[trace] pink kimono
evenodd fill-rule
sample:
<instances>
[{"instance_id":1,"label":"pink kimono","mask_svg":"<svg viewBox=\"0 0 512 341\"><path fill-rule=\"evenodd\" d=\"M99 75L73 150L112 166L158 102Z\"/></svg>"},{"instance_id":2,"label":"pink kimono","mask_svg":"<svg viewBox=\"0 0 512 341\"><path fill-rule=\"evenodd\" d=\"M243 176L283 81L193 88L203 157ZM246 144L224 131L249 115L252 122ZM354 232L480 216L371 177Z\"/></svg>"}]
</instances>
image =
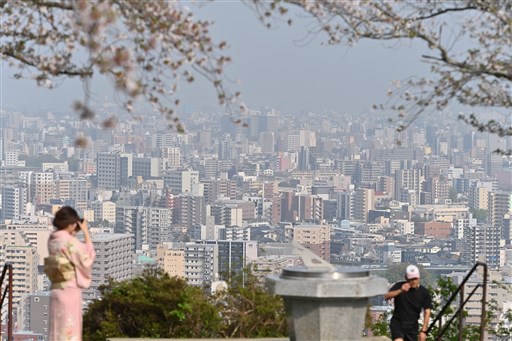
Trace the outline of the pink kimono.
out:
<instances>
[{"instance_id":1,"label":"pink kimono","mask_svg":"<svg viewBox=\"0 0 512 341\"><path fill-rule=\"evenodd\" d=\"M49 257L45 258L45 272L48 276L51 282L49 341L82 341L82 294L81 289L90 287L91 279L92 266L95 256L95 252L92 243L82 243L75 237L65 230L59 230L52 233L48 241Z\"/></svg>"}]
</instances>

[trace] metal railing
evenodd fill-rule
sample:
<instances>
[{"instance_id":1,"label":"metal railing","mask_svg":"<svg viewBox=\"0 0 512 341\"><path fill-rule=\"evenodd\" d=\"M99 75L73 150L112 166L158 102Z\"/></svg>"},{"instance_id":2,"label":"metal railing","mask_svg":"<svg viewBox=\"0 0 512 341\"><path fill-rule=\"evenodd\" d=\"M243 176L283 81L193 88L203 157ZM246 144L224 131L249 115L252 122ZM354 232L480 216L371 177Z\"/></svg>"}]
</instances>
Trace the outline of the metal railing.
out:
<instances>
[{"instance_id":1,"label":"metal railing","mask_svg":"<svg viewBox=\"0 0 512 341\"><path fill-rule=\"evenodd\" d=\"M2 294L0 302L0 321L2 321L2 310L4 302L6 295L8 298L8 305L7 314L8 312L7 321L7 340L13 340L13 313L12 315L13 309L13 267L11 263L6 263L3 268L2 273L0 279L0 288L2 287L5 279L6 274L8 273L8 279L7 277L8 282ZM0 329L0 340L1 338L1 327Z\"/></svg>"},{"instance_id":2,"label":"metal railing","mask_svg":"<svg viewBox=\"0 0 512 341\"><path fill-rule=\"evenodd\" d=\"M465 277L461 283L453 293L434 320L432 322L427 330L427 334L431 332L437 322L439 325L438 333L435 340L442 340L442 336L446 333L452 322L458 317L458 335L459 341L463 341L463 308L479 287L482 287L481 312L480 335L480 340L483 341L484 339L486 319L486 305L487 283L488 272L487 263L477 262ZM464 300L464 287L466 283L479 266L483 267L483 283L478 283ZM460 296L460 303L458 308L448 321L448 322L443 325L442 318L447 311L450 305L458 295Z\"/></svg>"}]
</instances>

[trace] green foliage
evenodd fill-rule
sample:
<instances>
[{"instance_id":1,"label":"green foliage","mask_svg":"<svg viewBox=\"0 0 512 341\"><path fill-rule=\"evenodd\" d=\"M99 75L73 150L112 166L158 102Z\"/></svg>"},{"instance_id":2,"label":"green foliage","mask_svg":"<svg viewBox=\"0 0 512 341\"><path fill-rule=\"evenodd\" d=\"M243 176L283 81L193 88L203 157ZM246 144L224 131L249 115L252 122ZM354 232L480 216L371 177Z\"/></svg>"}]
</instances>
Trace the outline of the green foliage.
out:
<instances>
[{"instance_id":1,"label":"green foliage","mask_svg":"<svg viewBox=\"0 0 512 341\"><path fill-rule=\"evenodd\" d=\"M257 278L248 271L242 273L232 277L229 283L227 291L218 293L216 299L220 313L225 324L222 337L235 338L283 337L287 335L287 327L283 302L282 298L272 294L264 287L260 283Z\"/></svg>"},{"instance_id":2,"label":"green foliage","mask_svg":"<svg viewBox=\"0 0 512 341\"><path fill-rule=\"evenodd\" d=\"M487 210L474 208L470 208L470 213L472 213L473 217L473 218L477 219L477 222L481 223L485 223L487 220L487 214L488 216Z\"/></svg>"},{"instance_id":3,"label":"green foliage","mask_svg":"<svg viewBox=\"0 0 512 341\"><path fill-rule=\"evenodd\" d=\"M452 295L457 289L457 285L454 284L451 278L447 277L442 277L438 279L435 288L429 287L429 291L433 298L433 306L431 319L431 323ZM472 341L480 340L479 328L476 326L467 325L463 327L463 340ZM452 341L459 341L458 324L457 318L448 328L446 332L443 335L443 340ZM457 308L454 308L459 301L458 297L447 309L444 314L448 319L455 313ZM437 324L432 328L427 340L435 340L439 332L439 325ZM463 313L463 317L468 314Z\"/></svg>"},{"instance_id":4,"label":"green foliage","mask_svg":"<svg viewBox=\"0 0 512 341\"><path fill-rule=\"evenodd\" d=\"M511 340L512 338L512 310L510 309L500 316L498 323L492 334L494 334L496 340L501 341Z\"/></svg>"},{"instance_id":5,"label":"green foliage","mask_svg":"<svg viewBox=\"0 0 512 341\"><path fill-rule=\"evenodd\" d=\"M56 163L63 162L56 157L50 154L43 154L33 158L35 157L28 157L24 155L19 155L19 160L25 160L25 163L27 167L41 167L43 162L44 163Z\"/></svg>"},{"instance_id":6,"label":"green foliage","mask_svg":"<svg viewBox=\"0 0 512 341\"><path fill-rule=\"evenodd\" d=\"M171 277L160 271L148 270L140 277L121 282L111 281L101 288L102 298L91 303L84 316L84 338L88 340L104 340L109 337L149 337L153 338L180 337L215 337L221 326L221 319L215 307L200 288L188 285L183 279Z\"/></svg>"},{"instance_id":7,"label":"green foliage","mask_svg":"<svg viewBox=\"0 0 512 341\"><path fill-rule=\"evenodd\" d=\"M391 337L389 327L389 320L391 317L392 313L391 312L387 312L382 314L381 314L374 323L370 326L370 330L371 330L373 335L376 336L382 336Z\"/></svg>"},{"instance_id":8,"label":"green foliage","mask_svg":"<svg viewBox=\"0 0 512 341\"><path fill-rule=\"evenodd\" d=\"M452 203L456 203L458 200L458 195L457 190L453 187L449 187L449 199L453 200L452 201Z\"/></svg>"},{"instance_id":9,"label":"green foliage","mask_svg":"<svg viewBox=\"0 0 512 341\"><path fill-rule=\"evenodd\" d=\"M286 335L286 325L282 300L269 292L259 285L255 277L247 273L232 280L229 289L214 296L207 294L204 288L190 285L182 279L171 277L159 270L146 270L141 277L121 282L111 281L100 288L102 297L90 304L84 316L84 339L94 341L104 340L110 337L186 338L251 337L277 337Z\"/></svg>"}]
</instances>

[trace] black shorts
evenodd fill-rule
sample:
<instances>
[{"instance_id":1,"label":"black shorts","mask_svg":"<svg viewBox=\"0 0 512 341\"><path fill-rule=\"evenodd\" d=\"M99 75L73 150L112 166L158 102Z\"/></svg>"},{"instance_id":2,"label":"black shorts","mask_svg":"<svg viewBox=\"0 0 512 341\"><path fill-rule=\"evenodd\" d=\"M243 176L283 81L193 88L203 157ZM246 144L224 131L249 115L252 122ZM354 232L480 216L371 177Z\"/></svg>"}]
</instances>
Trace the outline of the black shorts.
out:
<instances>
[{"instance_id":1,"label":"black shorts","mask_svg":"<svg viewBox=\"0 0 512 341\"><path fill-rule=\"evenodd\" d=\"M405 341L417 341L418 337L418 330L419 326L417 322L404 322L398 321L392 318L390 324L391 335L393 340L398 339L396 338L401 338Z\"/></svg>"}]
</instances>

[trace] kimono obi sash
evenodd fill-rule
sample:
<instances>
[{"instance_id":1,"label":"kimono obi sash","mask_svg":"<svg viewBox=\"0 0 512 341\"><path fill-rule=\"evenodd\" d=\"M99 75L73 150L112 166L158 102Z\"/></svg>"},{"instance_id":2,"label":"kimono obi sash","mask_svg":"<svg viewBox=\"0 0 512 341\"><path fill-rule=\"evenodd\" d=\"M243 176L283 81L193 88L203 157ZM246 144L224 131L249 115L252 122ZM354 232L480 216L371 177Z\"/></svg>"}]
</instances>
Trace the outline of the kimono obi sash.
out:
<instances>
[{"instance_id":1,"label":"kimono obi sash","mask_svg":"<svg viewBox=\"0 0 512 341\"><path fill-rule=\"evenodd\" d=\"M75 266L70 262L68 258L62 256L56 255L52 255L44 259L44 271L49 278L52 284L50 289L63 289L66 287L65 283L72 279L76 276L75 270Z\"/></svg>"}]
</instances>

